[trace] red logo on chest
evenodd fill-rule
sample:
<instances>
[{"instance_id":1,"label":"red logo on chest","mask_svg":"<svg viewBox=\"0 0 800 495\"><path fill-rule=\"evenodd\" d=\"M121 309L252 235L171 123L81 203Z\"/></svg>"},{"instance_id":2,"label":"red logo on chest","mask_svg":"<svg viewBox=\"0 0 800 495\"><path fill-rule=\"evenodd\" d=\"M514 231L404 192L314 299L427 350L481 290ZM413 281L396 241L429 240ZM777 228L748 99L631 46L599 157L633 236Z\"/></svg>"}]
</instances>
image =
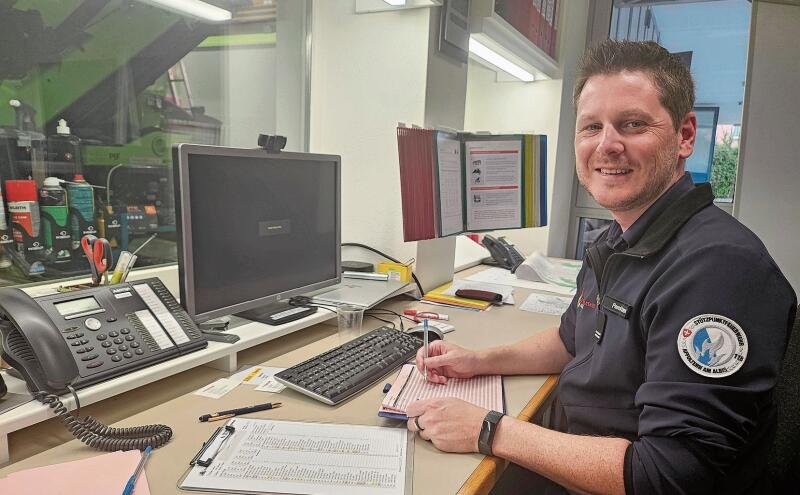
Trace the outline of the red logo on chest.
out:
<instances>
[{"instance_id":1,"label":"red logo on chest","mask_svg":"<svg viewBox=\"0 0 800 495\"><path fill-rule=\"evenodd\" d=\"M684 338L687 338L692 335L692 330L688 329L689 328L685 328L682 330L682 334Z\"/></svg>"},{"instance_id":2,"label":"red logo on chest","mask_svg":"<svg viewBox=\"0 0 800 495\"><path fill-rule=\"evenodd\" d=\"M584 297L583 291L582 290L578 300L578 304L577 304L579 309L583 309L584 307L588 307L592 309L597 310L598 304L597 302L593 302L589 300Z\"/></svg>"}]
</instances>

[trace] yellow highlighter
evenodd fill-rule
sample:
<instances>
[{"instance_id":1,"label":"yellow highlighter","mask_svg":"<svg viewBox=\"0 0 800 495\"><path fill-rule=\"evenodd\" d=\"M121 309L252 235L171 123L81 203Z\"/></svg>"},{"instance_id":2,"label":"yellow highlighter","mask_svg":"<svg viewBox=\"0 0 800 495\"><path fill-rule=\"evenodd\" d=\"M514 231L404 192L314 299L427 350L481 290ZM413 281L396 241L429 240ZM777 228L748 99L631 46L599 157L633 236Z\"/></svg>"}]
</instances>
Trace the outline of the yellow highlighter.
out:
<instances>
[{"instance_id":1,"label":"yellow highlighter","mask_svg":"<svg viewBox=\"0 0 800 495\"><path fill-rule=\"evenodd\" d=\"M122 251L119 256L116 266L112 274L111 281L112 284L116 284L125 280L130 270L133 266L138 258L136 255L128 251Z\"/></svg>"}]
</instances>

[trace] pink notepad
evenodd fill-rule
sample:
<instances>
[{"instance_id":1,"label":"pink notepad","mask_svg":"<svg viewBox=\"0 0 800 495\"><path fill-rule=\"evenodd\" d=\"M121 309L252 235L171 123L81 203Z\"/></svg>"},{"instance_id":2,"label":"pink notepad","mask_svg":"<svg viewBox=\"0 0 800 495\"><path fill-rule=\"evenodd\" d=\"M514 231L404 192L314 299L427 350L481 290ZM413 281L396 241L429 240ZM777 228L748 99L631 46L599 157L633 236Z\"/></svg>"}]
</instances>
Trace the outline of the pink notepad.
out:
<instances>
[{"instance_id":1,"label":"pink notepad","mask_svg":"<svg viewBox=\"0 0 800 495\"><path fill-rule=\"evenodd\" d=\"M406 412L408 405L414 401L422 399L446 397L455 397L487 409L505 412L502 376L498 375L488 375L478 376L468 379L460 379L450 378L446 384L438 384L427 381L413 364L405 364L401 370L390 390L385 397L378 412L380 416L398 419L407 419Z\"/></svg>"},{"instance_id":2,"label":"pink notepad","mask_svg":"<svg viewBox=\"0 0 800 495\"><path fill-rule=\"evenodd\" d=\"M0 479L0 494L48 495L101 494L113 495L122 493L130 477L134 472L141 458L141 452L137 450L130 451L117 451L80 460L29 469L10 474L7 478ZM134 495L150 495L145 471L142 470L135 486Z\"/></svg>"}]
</instances>

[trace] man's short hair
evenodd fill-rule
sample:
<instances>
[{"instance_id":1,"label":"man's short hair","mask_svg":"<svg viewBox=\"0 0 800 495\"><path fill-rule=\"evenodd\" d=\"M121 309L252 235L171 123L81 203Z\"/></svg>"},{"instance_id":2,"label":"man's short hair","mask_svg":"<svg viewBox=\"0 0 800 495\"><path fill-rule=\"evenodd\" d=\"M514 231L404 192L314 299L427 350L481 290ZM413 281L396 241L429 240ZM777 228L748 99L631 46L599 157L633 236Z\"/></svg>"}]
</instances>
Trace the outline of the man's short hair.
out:
<instances>
[{"instance_id":1,"label":"man's short hair","mask_svg":"<svg viewBox=\"0 0 800 495\"><path fill-rule=\"evenodd\" d=\"M579 68L578 77L574 87L573 102L576 109L580 95L589 78L596 75L613 75L625 71L641 71L649 74L659 93L660 103L666 108L672 119L674 130L678 130L685 116L693 109L695 96L695 85L688 68L678 56L669 53L666 49L651 41L642 42L622 41L608 39L586 50Z\"/></svg>"}]
</instances>

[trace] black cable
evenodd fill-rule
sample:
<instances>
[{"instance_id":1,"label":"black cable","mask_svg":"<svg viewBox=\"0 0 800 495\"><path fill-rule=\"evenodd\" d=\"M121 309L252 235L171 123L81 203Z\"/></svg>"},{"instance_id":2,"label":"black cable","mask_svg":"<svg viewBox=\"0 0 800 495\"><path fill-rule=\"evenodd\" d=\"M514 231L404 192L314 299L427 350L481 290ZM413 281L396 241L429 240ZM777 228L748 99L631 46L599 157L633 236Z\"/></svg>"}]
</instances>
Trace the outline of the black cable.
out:
<instances>
[{"instance_id":1,"label":"black cable","mask_svg":"<svg viewBox=\"0 0 800 495\"><path fill-rule=\"evenodd\" d=\"M81 441L91 447L100 450L111 452L119 450L143 450L149 446L157 448L167 443L171 438L173 432L170 427L163 425L150 425L137 427L119 428L108 427L90 416L81 419L77 416L73 416L63 404L58 396L40 391L32 393L34 398L53 409L56 415L73 435ZM75 397L77 402L77 395L73 389L69 387Z\"/></svg>"},{"instance_id":2,"label":"black cable","mask_svg":"<svg viewBox=\"0 0 800 495\"><path fill-rule=\"evenodd\" d=\"M324 309L332 313L336 314L337 312L336 310L326 306L317 304L311 304L307 306L315 307L319 308Z\"/></svg>"},{"instance_id":3,"label":"black cable","mask_svg":"<svg viewBox=\"0 0 800 495\"><path fill-rule=\"evenodd\" d=\"M402 264L402 262L376 249L361 243L349 243L342 243L341 246L344 247L348 246L351 247L360 247L368 250L386 258L393 262ZM416 275L415 275L412 270L411 274L420 292L420 296L424 295L424 292L420 283Z\"/></svg>"},{"instance_id":4,"label":"black cable","mask_svg":"<svg viewBox=\"0 0 800 495\"><path fill-rule=\"evenodd\" d=\"M404 319L408 320L416 324L420 323L418 321L405 315L401 314L389 309L383 308L376 308L369 311L381 311L385 314L391 314L398 318L400 322L400 326L401 330L405 331L405 327L403 322L403 318Z\"/></svg>"},{"instance_id":5,"label":"black cable","mask_svg":"<svg viewBox=\"0 0 800 495\"><path fill-rule=\"evenodd\" d=\"M80 418L80 409L81 407L80 400L76 391L71 385L68 385L67 388L72 394L75 400L76 406L75 416Z\"/></svg>"},{"instance_id":6,"label":"black cable","mask_svg":"<svg viewBox=\"0 0 800 495\"><path fill-rule=\"evenodd\" d=\"M395 323L388 320L385 320L373 314L369 314L365 313L365 316L373 318L383 322L387 324L391 325L392 329L396 329L396 325Z\"/></svg>"},{"instance_id":7,"label":"black cable","mask_svg":"<svg viewBox=\"0 0 800 495\"><path fill-rule=\"evenodd\" d=\"M288 303L292 306L296 306L315 307L327 310L336 314L336 310L330 308L335 308L336 306L332 304L318 303L311 303L312 299L307 296L295 296L290 299Z\"/></svg>"}]
</instances>

